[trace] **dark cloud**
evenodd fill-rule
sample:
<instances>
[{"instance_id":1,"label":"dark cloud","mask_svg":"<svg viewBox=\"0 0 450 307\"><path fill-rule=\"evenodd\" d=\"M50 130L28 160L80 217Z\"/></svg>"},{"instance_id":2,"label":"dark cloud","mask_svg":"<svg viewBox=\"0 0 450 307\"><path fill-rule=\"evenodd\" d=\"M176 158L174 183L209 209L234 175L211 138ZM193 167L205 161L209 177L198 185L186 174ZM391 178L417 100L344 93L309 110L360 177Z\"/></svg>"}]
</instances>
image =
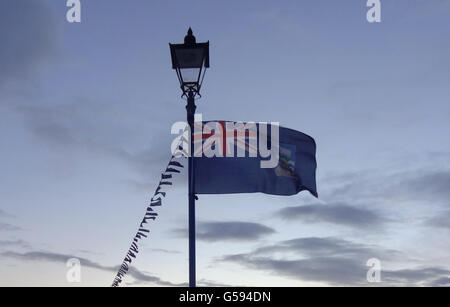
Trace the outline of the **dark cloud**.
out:
<instances>
[{"instance_id":1,"label":"dark cloud","mask_svg":"<svg viewBox=\"0 0 450 307\"><path fill-rule=\"evenodd\" d=\"M365 262L350 258L330 257L322 257L293 260L285 260L266 257L257 257L246 254L227 255L221 260L237 263L246 267L259 270L268 271L275 275L279 275L304 281L317 282L323 282L332 285L352 285L365 286L374 285L367 282L366 275L369 268L365 266ZM450 271L437 268L429 268L425 269L392 271L381 271L381 282L377 285L398 286L427 286L448 285L450 280L448 276Z\"/></svg>"},{"instance_id":2,"label":"dark cloud","mask_svg":"<svg viewBox=\"0 0 450 307\"><path fill-rule=\"evenodd\" d=\"M75 256L56 253L46 252L37 252L19 253L11 251L6 252L0 253L0 256L27 261L44 261L60 263L66 263L69 259ZM125 283L129 285L139 284L140 285L149 283L161 286L172 286L185 287L189 285L186 283L173 283L162 279L147 272L140 271L134 267L130 267L128 275L134 279L133 281ZM109 272L115 274L119 268L119 266L114 267L112 266L105 266L87 259L85 258L75 257L80 260L81 265L84 266ZM231 285L209 280L201 279L197 282L199 286L214 287L228 287ZM163 250L169 252L175 252L173 251Z\"/></svg>"},{"instance_id":3,"label":"dark cloud","mask_svg":"<svg viewBox=\"0 0 450 307\"><path fill-rule=\"evenodd\" d=\"M141 131L151 131L156 134L167 136L173 118L171 113L167 111L171 104L165 104L165 113L152 112L152 104L146 104L144 108L139 102L130 103L107 101L91 101L83 97L66 97L63 101L53 96L53 92L48 92L41 98L34 89L29 89L25 86L39 83L23 81L51 61L55 62L55 56L62 61L72 61L60 51L64 16L55 16L54 8L49 8L40 1L10 0L2 0L0 6L0 88L6 81L17 80L22 82L17 86L29 97L22 100L31 101L29 106L21 102L23 97L13 95L2 100L0 106L6 106L19 114L24 118L26 126L32 134L53 147L62 150L80 149L95 154L107 155L122 160L147 179L143 182L148 182L149 174L152 174L168 160L170 153L167 138L153 138L150 146L135 149L126 142L136 134L137 127L142 127ZM148 138L142 138L142 142L148 142ZM142 107L146 110L134 110Z\"/></svg>"},{"instance_id":4,"label":"dark cloud","mask_svg":"<svg viewBox=\"0 0 450 307\"><path fill-rule=\"evenodd\" d=\"M430 205L449 208L450 190L450 170L442 169L438 169L436 170L424 170L413 172L398 173L391 178L392 185L385 188L384 195L391 198L396 199L413 202L421 202Z\"/></svg>"},{"instance_id":5,"label":"dark cloud","mask_svg":"<svg viewBox=\"0 0 450 307\"><path fill-rule=\"evenodd\" d=\"M181 252L176 250L170 250L158 248L149 248L151 249L147 249L153 252L156 252L168 254L181 254Z\"/></svg>"},{"instance_id":6,"label":"dark cloud","mask_svg":"<svg viewBox=\"0 0 450 307\"><path fill-rule=\"evenodd\" d=\"M368 209L354 207L343 203L336 203L331 205L314 204L310 205L283 208L277 214L282 218L288 220L298 220L309 223L324 222L341 225L356 227L360 228L377 227L388 221L376 213Z\"/></svg>"},{"instance_id":7,"label":"dark cloud","mask_svg":"<svg viewBox=\"0 0 450 307\"><path fill-rule=\"evenodd\" d=\"M438 285L442 286L450 280L450 270L441 268L433 267L427 267L425 268L409 269L405 269L393 271L388 271L382 272L383 279L387 282L390 282L394 284L399 284L413 286L438 286Z\"/></svg>"},{"instance_id":8,"label":"dark cloud","mask_svg":"<svg viewBox=\"0 0 450 307\"><path fill-rule=\"evenodd\" d=\"M0 256L5 257L11 258L19 260L30 261L44 261L60 263L66 263L69 259L74 258L74 256L56 253L46 252L35 252L19 253L11 251L0 253ZM186 286L185 282L181 284L174 283L160 279L160 278L150 274L142 272L131 266L128 275L134 278L136 282L146 283L150 283L162 286ZM113 274L115 274L119 268L119 266L114 267L112 266L105 266L89 260L85 258L75 257L80 260L81 265L84 266L105 271L112 273L111 282L113 278Z\"/></svg>"},{"instance_id":9,"label":"dark cloud","mask_svg":"<svg viewBox=\"0 0 450 307\"><path fill-rule=\"evenodd\" d=\"M81 249L77 250L77 252L89 255L96 255L94 256L104 255L104 253L92 251L90 250Z\"/></svg>"},{"instance_id":10,"label":"dark cloud","mask_svg":"<svg viewBox=\"0 0 450 307\"><path fill-rule=\"evenodd\" d=\"M443 199L447 200L450 199L450 171L442 170L438 170L433 172L429 171L415 177L404 179L399 185L405 192L410 193L414 195L418 194L423 195L431 199Z\"/></svg>"},{"instance_id":11,"label":"dark cloud","mask_svg":"<svg viewBox=\"0 0 450 307\"><path fill-rule=\"evenodd\" d=\"M444 277L442 277L435 280L430 283L430 286L437 287L450 287L450 277L448 276Z\"/></svg>"},{"instance_id":12,"label":"dark cloud","mask_svg":"<svg viewBox=\"0 0 450 307\"><path fill-rule=\"evenodd\" d=\"M450 229L450 211L446 211L441 213L440 213L433 217L426 220L424 224L429 227L443 228Z\"/></svg>"},{"instance_id":13,"label":"dark cloud","mask_svg":"<svg viewBox=\"0 0 450 307\"><path fill-rule=\"evenodd\" d=\"M161 278L140 271L134 267L131 267L129 270L128 275L134 278L134 280L142 283L145 282L151 283L162 286L172 286L185 287L189 285L186 283L174 283L160 279ZM112 269L115 273L118 269L118 267Z\"/></svg>"},{"instance_id":14,"label":"dark cloud","mask_svg":"<svg viewBox=\"0 0 450 307\"><path fill-rule=\"evenodd\" d=\"M0 248L18 247L21 248L28 248L30 247L29 243L23 240L0 240Z\"/></svg>"},{"instance_id":15,"label":"dark cloud","mask_svg":"<svg viewBox=\"0 0 450 307\"><path fill-rule=\"evenodd\" d=\"M21 230L23 229L15 225L5 222L0 222L0 231L16 231ZM12 215L5 211L1 209L0 210L0 217L5 218L13 218L16 217Z\"/></svg>"},{"instance_id":16,"label":"dark cloud","mask_svg":"<svg viewBox=\"0 0 450 307\"><path fill-rule=\"evenodd\" d=\"M0 222L0 231L18 231L23 229L19 227L8 223Z\"/></svg>"},{"instance_id":17,"label":"dark cloud","mask_svg":"<svg viewBox=\"0 0 450 307\"><path fill-rule=\"evenodd\" d=\"M45 5L42 1L2 0L0 6L0 87L5 81L20 80L19 88L24 92L27 99L13 95L2 100L0 106L6 106L22 116L29 131L40 140L56 149L67 150L79 149L95 154L107 155L122 160L148 180L148 174L152 174L168 160L170 153L167 138L153 137L150 146L138 148L130 146L127 141L137 134L136 130L147 131L167 137L173 116L168 110L171 106L178 109L178 104L164 103L165 112L154 112L152 104L127 101L126 105L119 97L118 101L87 99L90 95L67 97L62 101L51 92L46 92L44 96L38 95L34 89L28 89L25 85L36 84L25 79L43 66L48 67L48 61L56 62L55 57L62 61L73 61L60 51L64 19L65 15L55 16L55 10ZM150 141L148 137L140 139L144 142ZM20 102L29 101L30 105Z\"/></svg>"},{"instance_id":18,"label":"dark cloud","mask_svg":"<svg viewBox=\"0 0 450 307\"><path fill-rule=\"evenodd\" d=\"M291 260L277 259L268 257L264 257L248 254L227 255L221 260L236 263L252 269L267 271L278 276L283 276L300 280L308 281L323 282L333 284L360 284L364 283L366 276L366 269L363 262L357 262L352 259L332 257L322 257Z\"/></svg>"},{"instance_id":19,"label":"dark cloud","mask_svg":"<svg viewBox=\"0 0 450 307\"><path fill-rule=\"evenodd\" d=\"M5 80L20 79L28 76L28 74L36 69L38 65L48 59L56 53L57 46L56 42L59 35L53 14L48 8L38 1L8 0L1 0L0 5L0 87Z\"/></svg>"},{"instance_id":20,"label":"dark cloud","mask_svg":"<svg viewBox=\"0 0 450 307\"><path fill-rule=\"evenodd\" d=\"M257 240L265 236L275 233L275 230L262 224L249 222L235 222L200 222L198 225L196 235L197 239L210 242L219 241L248 241ZM176 229L172 232L179 236L186 237L189 232L185 229Z\"/></svg>"},{"instance_id":21,"label":"dark cloud","mask_svg":"<svg viewBox=\"0 0 450 307\"><path fill-rule=\"evenodd\" d=\"M392 259L401 256L401 253L395 250L385 249L381 249L375 245L361 244L333 237L307 237L305 238L299 238L290 240L282 241L277 244L265 246L257 249L254 253L261 254L265 254L279 252L289 252L296 255L312 257L322 257L325 255L330 255L342 257L347 257L363 259L378 258L387 258Z\"/></svg>"},{"instance_id":22,"label":"dark cloud","mask_svg":"<svg viewBox=\"0 0 450 307\"><path fill-rule=\"evenodd\" d=\"M313 238L299 238L256 249L248 253L227 255L218 260L238 264L249 268L268 272L275 275L279 275L303 281L322 282L331 285L358 285L364 286L372 285L367 282L366 276L369 268L366 265L368 259L378 258L382 263L405 257L399 252L394 250L386 250L374 245L360 244L337 238ZM445 284L450 271L442 268L424 268L404 270L384 270L382 265L381 278L381 285L397 286L406 285L418 286L423 285L430 285L438 283Z\"/></svg>"},{"instance_id":23,"label":"dark cloud","mask_svg":"<svg viewBox=\"0 0 450 307\"><path fill-rule=\"evenodd\" d=\"M0 217L12 218L16 217L15 216L1 209L0 210Z\"/></svg>"},{"instance_id":24,"label":"dark cloud","mask_svg":"<svg viewBox=\"0 0 450 307\"><path fill-rule=\"evenodd\" d=\"M227 284L209 280L205 279L201 279L196 281L198 282L196 283L198 287L237 287L239 286ZM127 281L127 285L144 285L146 284L139 280L134 280L136 281L128 282ZM180 285L184 287L188 285L186 284L182 284Z\"/></svg>"},{"instance_id":25,"label":"dark cloud","mask_svg":"<svg viewBox=\"0 0 450 307\"><path fill-rule=\"evenodd\" d=\"M239 287L239 286L227 284L221 283L218 282L205 279L201 279L197 281L197 286L204 287Z\"/></svg>"},{"instance_id":26,"label":"dark cloud","mask_svg":"<svg viewBox=\"0 0 450 307\"><path fill-rule=\"evenodd\" d=\"M371 202L385 202L400 201L421 202L433 205L448 207L448 200L450 197L450 170L445 168L431 169L420 169L413 171L399 171L388 174L375 170L362 171L355 173L343 174L336 176L329 180L330 186L334 183L335 187L327 192L327 198L352 202L358 201Z\"/></svg>"},{"instance_id":27,"label":"dark cloud","mask_svg":"<svg viewBox=\"0 0 450 307\"><path fill-rule=\"evenodd\" d=\"M123 162L139 173L147 177L157 171L166 163L170 157L169 145L165 145L165 140L159 139L153 141L150 148L131 151L122 145L131 134L130 126L116 124L117 119L109 117L106 111L112 106L81 100L76 103L57 106L15 105L9 106L24 118L25 125L34 136L59 151L69 150L73 152L82 151L96 155L112 157ZM130 180L126 182L141 189L144 184L148 187L148 181ZM99 122L104 122L100 126Z\"/></svg>"}]
</instances>

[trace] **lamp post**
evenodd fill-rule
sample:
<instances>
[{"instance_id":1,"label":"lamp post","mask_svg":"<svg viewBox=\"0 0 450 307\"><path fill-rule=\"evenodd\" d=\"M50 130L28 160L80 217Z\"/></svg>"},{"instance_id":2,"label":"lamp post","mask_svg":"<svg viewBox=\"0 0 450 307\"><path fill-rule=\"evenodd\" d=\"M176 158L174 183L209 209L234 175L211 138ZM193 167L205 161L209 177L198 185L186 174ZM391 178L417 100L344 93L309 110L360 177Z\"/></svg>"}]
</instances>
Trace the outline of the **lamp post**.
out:
<instances>
[{"instance_id":1,"label":"lamp post","mask_svg":"<svg viewBox=\"0 0 450 307\"><path fill-rule=\"evenodd\" d=\"M200 90L206 70L209 66L209 41L205 43L196 43L196 39L190 27L184 39L184 44L169 44L171 53L172 67L176 71L182 93L182 97L187 97L187 103L186 107L187 113L187 121L190 127L190 139L188 165L188 174L189 224L189 287L196 287L195 233L195 203L196 197L195 193L194 160L193 132L194 130L194 117L196 108L195 101L195 97L200 95Z\"/></svg>"}]
</instances>

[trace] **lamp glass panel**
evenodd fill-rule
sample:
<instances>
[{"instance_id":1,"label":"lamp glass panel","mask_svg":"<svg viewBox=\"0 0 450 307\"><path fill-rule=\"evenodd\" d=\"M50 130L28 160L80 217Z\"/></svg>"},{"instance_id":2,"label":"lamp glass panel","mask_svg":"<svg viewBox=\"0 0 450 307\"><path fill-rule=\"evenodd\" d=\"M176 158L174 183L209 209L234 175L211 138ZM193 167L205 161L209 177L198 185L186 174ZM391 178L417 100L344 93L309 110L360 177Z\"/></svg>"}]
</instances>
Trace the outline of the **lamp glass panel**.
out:
<instances>
[{"instance_id":1,"label":"lamp glass panel","mask_svg":"<svg viewBox=\"0 0 450 307\"><path fill-rule=\"evenodd\" d=\"M198 82L200 68L187 68L183 69L180 69L180 71L182 78L183 82L187 82L191 83L194 82Z\"/></svg>"},{"instance_id":2,"label":"lamp glass panel","mask_svg":"<svg viewBox=\"0 0 450 307\"><path fill-rule=\"evenodd\" d=\"M187 68L201 68L203 64L204 58L204 49L202 48L184 48L182 49L177 49L175 50L175 54L180 69Z\"/></svg>"}]
</instances>

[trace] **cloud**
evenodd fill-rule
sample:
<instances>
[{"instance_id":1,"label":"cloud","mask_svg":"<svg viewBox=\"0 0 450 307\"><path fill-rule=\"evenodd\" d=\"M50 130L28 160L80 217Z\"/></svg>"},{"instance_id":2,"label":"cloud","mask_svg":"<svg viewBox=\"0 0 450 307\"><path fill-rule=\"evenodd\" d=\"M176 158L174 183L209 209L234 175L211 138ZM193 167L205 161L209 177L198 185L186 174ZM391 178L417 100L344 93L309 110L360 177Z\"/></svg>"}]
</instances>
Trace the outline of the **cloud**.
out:
<instances>
[{"instance_id":1,"label":"cloud","mask_svg":"<svg viewBox=\"0 0 450 307\"><path fill-rule=\"evenodd\" d=\"M329 223L354 227L363 228L377 227L386 222L386 219L374 212L368 209L354 207L343 203L335 203L330 205L315 204L309 205L284 208L278 211L277 215L286 220L291 221L300 221L308 223L324 222Z\"/></svg>"},{"instance_id":2,"label":"cloud","mask_svg":"<svg viewBox=\"0 0 450 307\"><path fill-rule=\"evenodd\" d=\"M237 222L199 222L196 236L198 240L211 242L222 241L250 241L257 240L265 236L275 233L275 230L262 224L249 222ZM172 232L179 236L186 237L189 232L185 229L176 229Z\"/></svg>"},{"instance_id":3,"label":"cloud","mask_svg":"<svg viewBox=\"0 0 450 307\"><path fill-rule=\"evenodd\" d=\"M94 155L107 156L120 160L133 169L146 177L153 173L168 161L170 157L169 147L164 144L165 140L159 138L153 141L150 148L131 151L124 145L131 137L133 127L126 124L120 119L115 118L116 113L107 111L113 108L112 102L105 104L81 99L75 103L55 106L19 105L9 105L11 109L23 117L25 125L32 134L40 140L59 151L70 150L70 152L87 152ZM141 181L131 180L127 183L140 188L144 185ZM167 126L161 125L160 129Z\"/></svg>"},{"instance_id":4,"label":"cloud","mask_svg":"<svg viewBox=\"0 0 450 307\"><path fill-rule=\"evenodd\" d=\"M303 281L318 282L334 285L355 285L366 286L370 285L365 278L369 267L365 266L369 258L379 258L382 263L396 259L403 259L404 257L401 253L395 250L384 249L377 246L358 243L331 237L326 238L308 237L284 241L256 249L248 253L225 255L217 261L228 262L238 264L251 269L265 271L278 276L283 276ZM396 286L407 285L431 285L435 283L445 284L450 271L443 268L429 267L425 268L394 270L381 270L382 285Z\"/></svg>"},{"instance_id":5,"label":"cloud","mask_svg":"<svg viewBox=\"0 0 450 307\"><path fill-rule=\"evenodd\" d=\"M395 284L399 284L415 286L443 286L449 283L450 270L441 268L433 267L425 267L427 268L405 269L394 271L388 271L382 272L383 279L388 282Z\"/></svg>"},{"instance_id":6,"label":"cloud","mask_svg":"<svg viewBox=\"0 0 450 307\"><path fill-rule=\"evenodd\" d=\"M8 223L0 222L0 231L18 231L23 229L19 227Z\"/></svg>"},{"instance_id":7,"label":"cloud","mask_svg":"<svg viewBox=\"0 0 450 307\"><path fill-rule=\"evenodd\" d=\"M322 282L332 285L348 285L367 286L372 285L367 282L366 277L368 268L363 261L357 261L356 259L335 257L321 257L292 260L276 259L265 257L257 257L246 254L227 255L221 260L237 263L249 268L271 272L276 275L284 276L304 281L317 282ZM381 286L427 286L448 285L450 271L438 268L427 268L425 269L416 269L393 271L381 271Z\"/></svg>"},{"instance_id":8,"label":"cloud","mask_svg":"<svg viewBox=\"0 0 450 307\"><path fill-rule=\"evenodd\" d=\"M9 218L14 217L16 216L12 215L5 211L1 209L0 210L0 217L4 217Z\"/></svg>"},{"instance_id":9,"label":"cloud","mask_svg":"<svg viewBox=\"0 0 450 307\"><path fill-rule=\"evenodd\" d=\"M204 287L239 287L239 286L227 284L221 283L218 282L205 279L201 279L197 281L197 286Z\"/></svg>"},{"instance_id":10,"label":"cloud","mask_svg":"<svg viewBox=\"0 0 450 307\"><path fill-rule=\"evenodd\" d=\"M443 228L450 229L450 211L446 211L441 213L440 213L433 217L428 219L424 222L424 225L431 227L439 228Z\"/></svg>"},{"instance_id":11,"label":"cloud","mask_svg":"<svg viewBox=\"0 0 450 307\"><path fill-rule=\"evenodd\" d=\"M378 202L407 201L416 203L419 202L444 206L448 206L448 200L450 197L450 170L441 167L438 169L432 168L409 171L399 171L387 173L374 170L362 171L354 173L342 174L329 180L329 185L338 184L327 193L327 197L335 200L341 200L345 202Z\"/></svg>"},{"instance_id":12,"label":"cloud","mask_svg":"<svg viewBox=\"0 0 450 307\"><path fill-rule=\"evenodd\" d=\"M361 284L364 282L367 270L362 263L358 263L352 259L331 257L325 257L311 258L291 260L257 256L249 254L239 254L235 255L228 255L222 258L222 261L232 262L237 263L246 267L258 270L268 271L275 275L287 277L305 281L323 282L333 284Z\"/></svg>"},{"instance_id":13,"label":"cloud","mask_svg":"<svg viewBox=\"0 0 450 307\"><path fill-rule=\"evenodd\" d=\"M83 249L79 249L78 251L77 249L77 252L89 255L96 255L96 256L100 255L104 255L104 253L88 250Z\"/></svg>"},{"instance_id":14,"label":"cloud","mask_svg":"<svg viewBox=\"0 0 450 307\"><path fill-rule=\"evenodd\" d=\"M349 257L362 259L379 258L387 258L392 259L398 257L400 257L401 253L395 250L385 249L380 249L377 245L361 244L334 237L306 237L304 238L298 238L290 240L282 241L276 244L258 248L254 253L259 254L263 254L283 252L288 252L298 256L318 257L322 257L325 255L330 255L342 257Z\"/></svg>"},{"instance_id":15,"label":"cloud","mask_svg":"<svg viewBox=\"0 0 450 307\"><path fill-rule=\"evenodd\" d=\"M24 230L20 227L6 222L0 222L0 231L15 231ZM15 216L10 214L7 212L1 209L0 210L0 217L7 218L15 218Z\"/></svg>"},{"instance_id":16,"label":"cloud","mask_svg":"<svg viewBox=\"0 0 450 307\"><path fill-rule=\"evenodd\" d=\"M450 199L450 170L436 170L434 171L428 171L400 179L398 184L393 186L396 189L406 195L410 195L412 198L416 198L434 201L440 201L444 200L447 204L447 200Z\"/></svg>"},{"instance_id":17,"label":"cloud","mask_svg":"<svg viewBox=\"0 0 450 307\"><path fill-rule=\"evenodd\" d=\"M158 248L151 248L147 249L153 252L156 252L168 254L181 254L181 252L176 250L170 250Z\"/></svg>"},{"instance_id":18,"label":"cloud","mask_svg":"<svg viewBox=\"0 0 450 307\"><path fill-rule=\"evenodd\" d=\"M49 8L36 1L4 0L0 2L0 40L1 44L0 53L0 87L6 80L21 79L27 77L29 73L35 70L43 62L55 54L57 47L56 43L59 34L56 26L55 19Z\"/></svg>"},{"instance_id":19,"label":"cloud","mask_svg":"<svg viewBox=\"0 0 450 307\"><path fill-rule=\"evenodd\" d=\"M197 280L197 286L200 287L236 287L236 286L228 284L218 282L205 279L199 279L201 280ZM135 281L125 283L128 285L141 285L146 284L139 280L135 280ZM183 283L179 285L183 287L187 287L188 285L187 283Z\"/></svg>"},{"instance_id":20,"label":"cloud","mask_svg":"<svg viewBox=\"0 0 450 307\"><path fill-rule=\"evenodd\" d=\"M442 277L435 280L430 283L430 286L435 287L450 287L450 277L446 276L447 277Z\"/></svg>"},{"instance_id":21,"label":"cloud","mask_svg":"<svg viewBox=\"0 0 450 307\"><path fill-rule=\"evenodd\" d=\"M21 248L28 248L30 247L29 243L23 240L0 240L0 248L18 247Z\"/></svg>"},{"instance_id":22,"label":"cloud","mask_svg":"<svg viewBox=\"0 0 450 307\"><path fill-rule=\"evenodd\" d=\"M23 253L19 253L11 251L0 253L0 256L11 258L19 260L30 261L45 261L59 263L66 263L69 258L74 258L74 256L56 253L46 252L36 252L38 251ZM186 286L185 283L178 284L163 280L153 275L139 271L139 270L131 266L128 275L133 277L135 281L143 283L145 282L151 283L162 286ZM81 265L87 267L113 273L111 277L111 282L119 267L120 266L105 266L89 260L85 258L76 257L80 260Z\"/></svg>"}]
</instances>

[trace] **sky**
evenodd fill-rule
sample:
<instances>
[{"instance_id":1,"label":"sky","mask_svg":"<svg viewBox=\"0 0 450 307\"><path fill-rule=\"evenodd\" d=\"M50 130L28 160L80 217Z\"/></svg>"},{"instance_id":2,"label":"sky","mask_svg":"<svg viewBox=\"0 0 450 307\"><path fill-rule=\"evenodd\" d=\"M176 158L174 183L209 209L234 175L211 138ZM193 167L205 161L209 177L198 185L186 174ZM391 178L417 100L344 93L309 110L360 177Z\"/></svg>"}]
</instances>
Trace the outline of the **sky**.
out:
<instances>
[{"instance_id":1,"label":"sky","mask_svg":"<svg viewBox=\"0 0 450 307\"><path fill-rule=\"evenodd\" d=\"M185 109L175 74L171 67L168 43L181 43L190 26L199 42L210 40L210 63L196 108L203 118L242 121L271 121L311 135L317 143L317 174L318 200L305 191L290 197L259 194L223 195L200 195L197 204L197 279L200 286L450 286L450 91L450 0L381 0L381 23L368 23L366 1L285 0L281 1L156 1L82 0L81 23L67 23L65 0L1 0L0 9L0 286L109 286L130 245L149 200L170 157L171 124L185 119ZM182 172L168 191L157 220L151 226L151 235L141 243L141 250L123 286L181 286L188 282L187 200L186 171ZM81 283L70 283L66 278L69 258L79 258L81 265ZM378 258L381 268L381 283L367 282L368 259Z\"/></svg>"}]
</instances>

